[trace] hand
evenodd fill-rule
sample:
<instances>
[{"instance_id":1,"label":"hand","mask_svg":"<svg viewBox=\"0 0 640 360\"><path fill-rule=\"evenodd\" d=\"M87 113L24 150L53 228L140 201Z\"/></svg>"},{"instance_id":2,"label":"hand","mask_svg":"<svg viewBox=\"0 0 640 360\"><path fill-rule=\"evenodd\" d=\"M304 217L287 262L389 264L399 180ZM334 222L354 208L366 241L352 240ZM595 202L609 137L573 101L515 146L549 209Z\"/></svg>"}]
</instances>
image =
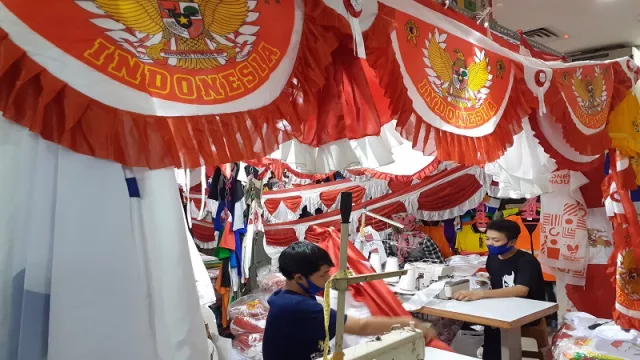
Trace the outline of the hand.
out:
<instances>
[{"instance_id":1,"label":"hand","mask_svg":"<svg viewBox=\"0 0 640 360\"><path fill-rule=\"evenodd\" d=\"M483 298L483 292L481 291L462 291L458 292L453 295L453 299L460 301L474 301L479 300Z\"/></svg>"},{"instance_id":2,"label":"hand","mask_svg":"<svg viewBox=\"0 0 640 360\"><path fill-rule=\"evenodd\" d=\"M424 322L420 322L416 326L419 330L423 332L423 335L425 340L425 344L429 344L429 342L433 339L437 337L437 333L435 329L432 325L432 324Z\"/></svg>"}]
</instances>

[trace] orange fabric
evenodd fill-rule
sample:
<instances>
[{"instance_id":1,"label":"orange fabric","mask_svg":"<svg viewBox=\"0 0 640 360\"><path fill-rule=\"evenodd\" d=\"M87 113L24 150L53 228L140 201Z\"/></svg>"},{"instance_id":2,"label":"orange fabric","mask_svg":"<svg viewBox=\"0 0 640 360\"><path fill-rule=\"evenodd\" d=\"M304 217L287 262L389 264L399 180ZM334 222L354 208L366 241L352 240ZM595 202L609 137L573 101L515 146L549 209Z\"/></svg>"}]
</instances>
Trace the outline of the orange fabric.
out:
<instances>
[{"instance_id":1,"label":"orange fabric","mask_svg":"<svg viewBox=\"0 0 640 360\"><path fill-rule=\"evenodd\" d=\"M232 221L226 221L224 229L218 247L224 248L230 250L235 251L236 249L235 235L232 229Z\"/></svg>"},{"instance_id":2,"label":"orange fabric","mask_svg":"<svg viewBox=\"0 0 640 360\"><path fill-rule=\"evenodd\" d=\"M341 41L317 21L339 23L345 19L321 2L307 2L304 6L304 20L298 54L291 76L295 81L289 81L276 99L268 105L258 109L237 113L170 117L143 115L109 106L71 88L65 81L58 79L32 59L9 38L7 33L0 29L0 110L6 118L28 128L45 139L66 147L78 153L118 162L126 166L156 169L168 167L195 168L204 164L218 164L258 158L276 150L279 144L292 138L287 132L281 132L278 126L285 120L293 135L301 133L301 126L308 117L308 113L316 108L319 89L325 84L325 68L333 63L331 54ZM16 1L11 1L11 8L21 7L17 17L34 18L31 9ZM71 2L74 15L94 16ZM75 46L72 40L78 38L78 28L72 26L75 35L63 40L68 45ZM49 31L45 37L54 36L60 38L61 34ZM97 27L87 20L87 28ZM46 21L49 25L56 22Z\"/></svg>"},{"instance_id":3,"label":"orange fabric","mask_svg":"<svg viewBox=\"0 0 640 360\"><path fill-rule=\"evenodd\" d=\"M221 322L224 328L230 325L230 320L228 314L228 309L230 298L231 293L230 288L222 287L222 279L223 277L221 273L217 279L215 288L218 293L222 296L221 303Z\"/></svg>"},{"instance_id":4,"label":"orange fabric","mask_svg":"<svg viewBox=\"0 0 640 360\"><path fill-rule=\"evenodd\" d=\"M272 214L276 212L282 202L284 202L286 207L292 212L295 213L299 210L302 200L302 196L289 196L291 197L279 198L273 198L267 199L264 203L265 207L270 214Z\"/></svg>"},{"instance_id":5,"label":"orange fabric","mask_svg":"<svg viewBox=\"0 0 640 360\"><path fill-rule=\"evenodd\" d=\"M444 234L444 226L422 226L418 229L430 237L438 247L442 255L446 259L451 258L454 254L447 241Z\"/></svg>"},{"instance_id":6,"label":"orange fabric","mask_svg":"<svg viewBox=\"0 0 640 360\"><path fill-rule=\"evenodd\" d=\"M521 231L516 243L516 248L526 251L533 254L539 251L539 249L532 249L531 238L528 229L524 225L524 224L519 216L510 216L505 219L515 222L519 225Z\"/></svg>"}]
</instances>

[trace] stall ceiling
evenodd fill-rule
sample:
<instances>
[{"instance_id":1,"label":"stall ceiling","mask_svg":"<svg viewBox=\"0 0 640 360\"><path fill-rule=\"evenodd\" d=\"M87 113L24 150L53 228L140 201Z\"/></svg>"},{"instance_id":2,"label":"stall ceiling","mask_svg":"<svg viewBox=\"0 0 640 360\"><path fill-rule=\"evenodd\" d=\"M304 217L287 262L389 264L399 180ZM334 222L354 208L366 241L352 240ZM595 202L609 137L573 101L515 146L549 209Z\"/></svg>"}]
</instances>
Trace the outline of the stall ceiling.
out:
<instances>
[{"instance_id":1,"label":"stall ceiling","mask_svg":"<svg viewBox=\"0 0 640 360\"><path fill-rule=\"evenodd\" d=\"M512 29L532 30L545 28L557 34L556 38L535 37L536 40L560 52L567 53L616 45L640 45L640 0L493 0L494 17L500 24Z\"/></svg>"}]
</instances>

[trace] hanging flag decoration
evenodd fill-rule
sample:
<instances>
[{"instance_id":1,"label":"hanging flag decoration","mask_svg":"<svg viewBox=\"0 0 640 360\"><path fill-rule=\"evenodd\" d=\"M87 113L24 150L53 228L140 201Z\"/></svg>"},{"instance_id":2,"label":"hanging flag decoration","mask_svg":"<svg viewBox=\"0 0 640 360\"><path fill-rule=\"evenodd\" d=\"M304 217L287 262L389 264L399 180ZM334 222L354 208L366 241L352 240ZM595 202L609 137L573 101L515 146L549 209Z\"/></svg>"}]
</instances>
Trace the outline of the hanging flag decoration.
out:
<instances>
[{"instance_id":1,"label":"hanging flag decoration","mask_svg":"<svg viewBox=\"0 0 640 360\"><path fill-rule=\"evenodd\" d=\"M616 288L616 301L613 318L622 328L640 330L640 280L637 276L640 272L640 226L637 211L630 197L630 191L636 188L632 169L629 165L629 158L612 149L609 154L617 154L612 159L610 166L611 171L602 186L606 212L613 224L614 252L610 259L610 269L615 275L614 281Z\"/></svg>"},{"instance_id":2,"label":"hanging flag decoration","mask_svg":"<svg viewBox=\"0 0 640 360\"><path fill-rule=\"evenodd\" d=\"M338 43L314 20L335 21L340 17L322 3L304 4L302 0L290 1L224 0L177 1L173 0L85 0L56 2L7 0L0 3L0 85L3 89L1 111L5 117L31 129L47 139L88 155L114 160L129 166L198 168L203 163L221 163L257 157L274 151L279 143L299 131L307 109L289 95L294 92L305 97L304 105L312 106L326 66L331 62L330 53ZM283 135L277 125L287 123L287 132Z\"/></svg>"},{"instance_id":3,"label":"hanging flag decoration","mask_svg":"<svg viewBox=\"0 0 640 360\"><path fill-rule=\"evenodd\" d=\"M456 152L467 152L464 163L483 163L498 158L506 148L496 148L495 144L498 139L513 139L514 129L520 129L520 117L512 116L514 111L517 115L519 105L510 100L516 72L511 60L492 51L481 47L410 15L402 12L397 12L395 18L398 28L392 39L396 56L402 70L404 83L413 102L416 113L433 127L437 144L447 143L449 148L458 150L447 151L444 146L438 146L439 158L460 159ZM399 26L404 23L404 30Z\"/></svg>"}]
</instances>

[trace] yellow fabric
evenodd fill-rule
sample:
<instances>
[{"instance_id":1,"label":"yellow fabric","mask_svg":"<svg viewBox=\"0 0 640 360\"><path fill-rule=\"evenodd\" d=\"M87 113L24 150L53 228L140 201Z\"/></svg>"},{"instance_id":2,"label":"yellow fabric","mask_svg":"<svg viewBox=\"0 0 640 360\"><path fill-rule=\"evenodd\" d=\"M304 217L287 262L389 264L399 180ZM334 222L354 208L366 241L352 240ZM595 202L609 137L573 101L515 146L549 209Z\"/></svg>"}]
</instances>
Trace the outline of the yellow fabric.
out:
<instances>
[{"instance_id":1,"label":"yellow fabric","mask_svg":"<svg viewBox=\"0 0 640 360\"><path fill-rule=\"evenodd\" d=\"M503 214L503 218L505 219L513 215L517 214L520 210L519 208L514 208L510 209L507 209L500 212Z\"/></svg>"},{"instance_id":2,"label":"yellow fabric","mask_svg":"<svg viewBox=\"0 0 640 360\"><path fill-rule=\"evenodd\" d=\"M624 100L610 113L608 129L609 135L612 140L612 145L624 155L630 157L640 157L640 102L630 90Z\"/></svg>"},{"instance_id":3,"label":"yellow fabric","mask_svg":"<svg viewBox=\"0 0 640 360\"><path fill-rule=\"evenodd\" d=\"M471 225L465 225L467 226L462 226L461 231L457 233L456 242L456 248L458 252L479 253L484 253L488 251L486 244L485 238L485 234L479 233L474 232Z\"/></svg>"}]
</instances>

